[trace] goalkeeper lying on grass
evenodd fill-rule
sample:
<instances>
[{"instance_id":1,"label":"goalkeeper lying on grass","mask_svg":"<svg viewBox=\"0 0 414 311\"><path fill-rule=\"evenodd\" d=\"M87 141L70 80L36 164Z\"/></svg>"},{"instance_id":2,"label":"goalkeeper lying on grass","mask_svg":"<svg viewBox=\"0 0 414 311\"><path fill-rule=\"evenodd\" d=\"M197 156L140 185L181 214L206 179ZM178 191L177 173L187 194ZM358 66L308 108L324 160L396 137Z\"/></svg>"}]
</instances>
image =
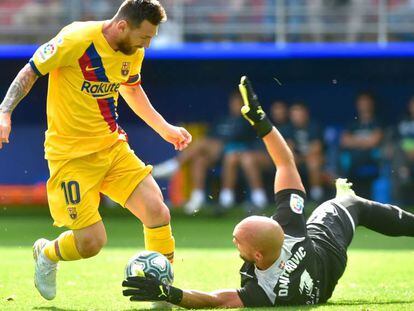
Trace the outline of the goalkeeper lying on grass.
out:
<instances>
[{"instance_id":1,"label":"goalkeeper lying on grass","mask_svg":"<svg viewBox=\"0 0 414 311\"><path fill-rule=\"evenodd\" d=\"M262 109L247 77L242 77L239 87L245 103L241 112L263 140L270 155L277 169L274 185L276 212L271 218L256 216L246 218L237 224L233 232L233 241L245 262L240 271L242 288L230 290L219 290L209 293L192 290L182 290L172 286L164 285L150 276L129 278L121 284L126 288L122 293L133 301L166 301L179 306L189 308L230 307L260 307L280 305L314 304L326 302L331 296L338 281L344 272L347 261L347 249L352 240L356 226L364 226L374 231L391 236L414 236L414 215L404 211L395 206L373 202L357 196L345 178L336 180L337 194L335 198L325 202L315 209L306 222L303 213L305 198L305 191L291 152L282 136L268 119Z\"/></svg>"}]
</instances>

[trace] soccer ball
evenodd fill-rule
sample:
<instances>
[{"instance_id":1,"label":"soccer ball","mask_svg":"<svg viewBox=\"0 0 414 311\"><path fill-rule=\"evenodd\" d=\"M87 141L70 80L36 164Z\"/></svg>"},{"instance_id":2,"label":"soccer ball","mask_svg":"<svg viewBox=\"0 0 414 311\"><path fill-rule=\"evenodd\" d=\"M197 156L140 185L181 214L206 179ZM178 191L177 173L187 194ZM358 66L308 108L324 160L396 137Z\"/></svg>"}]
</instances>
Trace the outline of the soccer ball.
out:
<instances>
[{"instance_id":1,"label":"soccer ball","mask_svg":"<svg viewBox=\"0 0 414 311\"><path fill-rule=\"evenodd\" d=\"M173 270L172 266L168 260L165 256L157 252L151 251L143 251L138 253L131 257L127 264L125 268L125 273L126 277L135 276L144 276L144 272L153 276L162 282L167 285L172 285L174 277Z\"/></svg>"}]
</instances>

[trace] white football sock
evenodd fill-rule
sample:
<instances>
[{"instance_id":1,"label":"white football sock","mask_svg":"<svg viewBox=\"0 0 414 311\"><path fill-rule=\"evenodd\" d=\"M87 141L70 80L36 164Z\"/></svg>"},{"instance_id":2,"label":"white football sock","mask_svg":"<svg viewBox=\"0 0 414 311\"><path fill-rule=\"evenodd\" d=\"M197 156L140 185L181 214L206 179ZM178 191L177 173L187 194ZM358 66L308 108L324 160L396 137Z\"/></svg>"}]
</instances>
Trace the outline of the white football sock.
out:
<instances>
[{"instance_id":1,"label":"white football sock","mask_svg":"<svg viewBox=\"0 0 414 311\"><path fill-rule=\"evenodd\" d=\"M251 200L253 204L254 205L259 208L261 209L265 207L266 206L268 202L266 194L264 190L265 189L259 188L252 190L251 195Z\"/></svg>"},{"instance_id":2,"label":"white football sock","mask_svg":"<svg viewBox=\"0 0 414 311\"><path fill-rule=\"evenodd\" d=\"M219 199L219 203L222 207L226 208L230 208L233 204L234 206L235 198L234 191L228 188L225 188L220 191Z\"/></svg>"},{"instance_id":3,"label":"white football sock","mask_svg":"<svg viewBox=\"0 0 414 311\"><path fill-rule=\"evenodd\" d=\"M194 189L191 194L189 201L184 205L184 212L187 214L192 214L198 212L205 202L205 191L201 189Z\"/></svg>"}]
</instances>

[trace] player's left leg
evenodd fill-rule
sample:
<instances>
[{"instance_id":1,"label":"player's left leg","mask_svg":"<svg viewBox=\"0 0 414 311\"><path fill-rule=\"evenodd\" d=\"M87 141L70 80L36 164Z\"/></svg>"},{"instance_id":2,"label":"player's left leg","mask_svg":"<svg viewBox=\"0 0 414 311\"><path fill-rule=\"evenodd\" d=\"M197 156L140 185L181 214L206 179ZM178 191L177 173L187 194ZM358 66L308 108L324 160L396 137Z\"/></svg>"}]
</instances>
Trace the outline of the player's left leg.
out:
<instances>
[{"instance_id":1,"label":"player's left leg","mask_svg":"<svg viewBox=\"0 0 414 311\"><path fill-rule=\"evenodd\" d=\"M396 206L389 204L385 204L365 199L354 194L352 190L349 190L352 184L346 182L346 180L337 180L337 190L339 188L337 196L334 200L348 210L352 217L356 226L361 225L379 233L390 236L414 236L414 215ZM342 182L342 186L338 184Z\"/></svg>"},{"instance_id":2,"label":"player's left leg","mask_svg":"<svg viewBox=\"0 0 414 311\"><path fill-rule=\"evenodd\" d=\"M172 233L170 222L170 213L168 208L164 203L162 194L158 186L152 176L148 175L135 189L126 202L125 207L138 218L141 220L144 226L145 248L148 250L160 252L172 262L174 257L175 243Z\"/></svg>"},{"instance_id":3,"label":"player's left leg","mask_svg":"<svg viewBox=\"0 0 414 311\"><path fill-rule=\"evenodd\" d=\"M323 199L324 191L322 185L322 167L324 162L323 155L320 148L318 148L320 144L316 144L308 153L305 160L306 164L307 173L309 177L310 197L313 201L319 202Z\"/></svg>"},{"instance_id":4,"label":"player's left leg","mask_svg":"<svg viewBox=\"0 0 414 311\"><path fill-rule=\"evenodd\" d=\"M145 249L159 252L166 256L171 262L173 260L175 244L170 224L170 217L169 210L163 201L162 194L157 184L151 175L152 167L146 165L136 156L127 143L123 142L119 142L113 149L110 156L113 165L105 177L100 191L122 206L129 209L135 216L141 220L144 226L145 244Z\"/></svg>"},{"instance_id":5,"label":"player's left leg","mask_svg":"<svg viewBox=\"0 0 414 311\"><path fill-rule=\"evenodd\" d=\"M241 167L247 179L249 186L251 190L251 200L254 206L260 209L264 208L268 202L267 201L266 193L264 189L262 177L261 172L259 165L256 160L255 151L248 150L250 151L245 151L240 153L240 161Z\"/></svg>"},{"instance_id":6,"label":"player's left leg","mask_svg":"<svg viewBox=\"0 0 414 311\"><path fill-rule=\"evenodd\" d=\"M222 164L222 188L219 195L219 204L225 208L229 208L233 206L235 202L235 197L234 190L237 178L237 171L240 160L239 152L227 152L224 156Z\"/></svg>"}]
</instances>

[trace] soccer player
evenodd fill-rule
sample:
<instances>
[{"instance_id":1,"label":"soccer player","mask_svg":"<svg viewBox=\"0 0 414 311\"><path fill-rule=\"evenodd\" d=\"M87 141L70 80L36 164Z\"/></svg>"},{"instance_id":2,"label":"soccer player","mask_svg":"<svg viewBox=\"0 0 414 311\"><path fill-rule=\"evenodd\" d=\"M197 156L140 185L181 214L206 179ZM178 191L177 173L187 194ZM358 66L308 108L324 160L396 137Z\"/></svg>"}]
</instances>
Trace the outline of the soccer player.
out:
<instances>
[{"instance_id":1,"label":"soccer player","mask_svg":"<svg viewBox=\"0 0 414 311\"><path fill-rule=\"evenodd\" d=\"M305 198L305 192L292 153L284 139L265 115L247 78L242 77L240 88L245 104L241 111L262 139L277 169L274 186L277 212L270 218L258 216L251 216L238 223L233 232L233 241L245 263L240 270L241 280L241 288L232 290L220 290L210 293L181 289L161 283L151 276L127 278L122 285L127 288L122 293L133 301L164 300L186 308L231 307L269 307L279 305L292 305L324 303L330 298L338 281L344 272L347 260L347 249L353 237L355 228L360 225L389 236L414 236L414 215L404 211L395 206L370 201L357 196L344 178L336 181L337 196L317 207L306 223L303 213Z\"/></svg>"},{"instance_id":2,"label":"soccer player","mask_svg":"<svg viewBox=\"0 0 414 311\"><path fill-rule=\"evenodd\" d=\"M154 109L141 86L140 70L144 56L144 49L149 47L152 40L157 33L160 24L166 20L165 10L157 0L125 0L112 20L103 21L75 22L62 29L56 37L38 49L30 61L19 73L11 85L0 107L0 144L9 142L11 112L30 90L38 78L49 73L47 108L48 129L46 133L45 150L50 172L47 188L50 211L56 226L70 229L51 242L42 238L36 241L33 248L35 263L35 285L42 296L50 301L56 297L56 270L58 261L72 261L97 255L107 241L105 228L98 210L101 192L128 209L144 223L145 249L161 252L172 262L175 248L174 238L171 231L169 210L164 203L160 189L150 174L152 167L143 163L128 146L126 134L117 123L117 100L120 93L132 110L177 150L183 150L191 141L191 135L183 128L171 125Z\"/></svg>"}]
</instances>

